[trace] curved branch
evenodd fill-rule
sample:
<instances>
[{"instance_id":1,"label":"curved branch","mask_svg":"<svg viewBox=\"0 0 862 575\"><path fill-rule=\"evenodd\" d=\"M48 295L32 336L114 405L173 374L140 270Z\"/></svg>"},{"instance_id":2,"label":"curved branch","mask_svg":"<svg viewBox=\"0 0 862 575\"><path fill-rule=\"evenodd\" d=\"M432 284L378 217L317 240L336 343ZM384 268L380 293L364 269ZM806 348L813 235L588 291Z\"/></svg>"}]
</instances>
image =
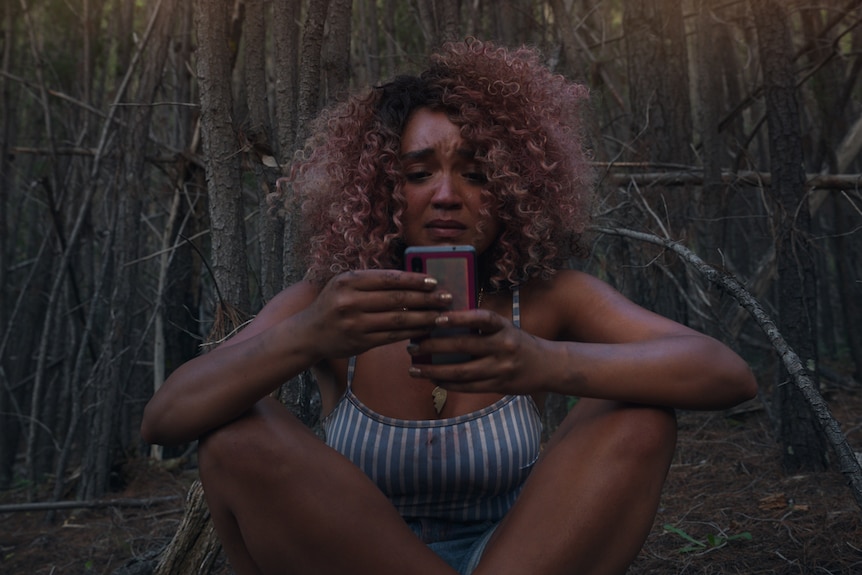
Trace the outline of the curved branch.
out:
<instances>
[{"instance_id":1,"label":"curved branch","mask_svg":"<svg viewBox=\"0 0 862 575\"><path fill-rule=\"evenodd\" d=\"M761 329L767 336L789 374L792 382L800 391L820 424L821 430L837 456L840 470L847 478L854 498L858 506L862 509L862 466L841 430L830 409L807 372L799 357L787 343L775 323L768 315L760 304L734 276L720 271L705 262L693 252L677 242L647 233L621 228L596 226L592 228L597 232L629 238L654 244L669 249L708 280L723 289L736 299L738 303L750 313Z\"/></svg>"}]
</instances>

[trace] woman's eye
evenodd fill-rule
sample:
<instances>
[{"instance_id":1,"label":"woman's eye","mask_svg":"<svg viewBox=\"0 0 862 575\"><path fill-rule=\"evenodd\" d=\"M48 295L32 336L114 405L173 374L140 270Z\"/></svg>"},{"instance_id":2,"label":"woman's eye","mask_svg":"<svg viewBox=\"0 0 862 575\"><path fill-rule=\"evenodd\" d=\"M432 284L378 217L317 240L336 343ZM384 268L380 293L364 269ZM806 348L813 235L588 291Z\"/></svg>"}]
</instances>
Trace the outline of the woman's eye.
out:
<instances>
[{"instance_id":1,"label":"woman's eye","mask_svg":"<svg viewBox=\"0 0 862 575\"><path fill-rule=\"evenodd\" d=\"M412 171L414 172L409 172L404 176L408 182L418 182L424 180L430 176L430 172L424 171Z\"/></svg>"},{"instance_id":2,"label":"woman's eye","mask_svg":"<svg viewBox=\"0 0 862 575\"><path fill-rule=\"evenodd\" d=\"M472 183L483 184L487 183L487 178L484 173L478 172L468 172L463 174L464 178Z\"/></svg>"}]
</instances>

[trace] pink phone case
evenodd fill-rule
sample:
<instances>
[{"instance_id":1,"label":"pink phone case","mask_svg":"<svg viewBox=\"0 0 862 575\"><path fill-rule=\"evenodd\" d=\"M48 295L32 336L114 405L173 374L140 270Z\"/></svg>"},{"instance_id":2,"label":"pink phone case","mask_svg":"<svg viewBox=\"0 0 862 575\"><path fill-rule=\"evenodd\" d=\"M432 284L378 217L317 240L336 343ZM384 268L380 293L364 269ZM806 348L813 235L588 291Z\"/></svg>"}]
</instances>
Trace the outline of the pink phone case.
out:
<instances>
[{"instance_id":1,"label":"pink phone case","mask_svg":"<svg viewBox=\"0 0 862 575\"><path fill-rule=\"evenodd\" d=\"M405 266L407 270L428 274L437 279L439 286L453 294L452 310L473 309L477 307L476 257L474 247L457 245L455 246L427 247L409 247L405 253ZM467 354L454 353L452 354L438 354L431 356L414 356L413 363L445 364L462 362L471 359ZM463 328L442 328L433 330L430 337L450 336L469 332Z\"/></svg>"}]
</instances>

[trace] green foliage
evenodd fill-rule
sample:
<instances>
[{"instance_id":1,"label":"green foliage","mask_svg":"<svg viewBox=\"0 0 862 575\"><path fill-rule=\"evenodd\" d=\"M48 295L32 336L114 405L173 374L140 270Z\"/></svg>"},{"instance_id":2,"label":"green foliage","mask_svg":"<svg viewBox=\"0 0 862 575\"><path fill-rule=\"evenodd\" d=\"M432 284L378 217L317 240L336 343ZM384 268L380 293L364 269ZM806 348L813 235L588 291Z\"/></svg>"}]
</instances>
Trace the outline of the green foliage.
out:
<instances>
[{"instance_id":1,"label":"green foliage","mask_svg":"<svg viewBox=\"0 0 862 575\"><path fill-rule=\"evenodd\" d=\"M706 551L722 547L733 541L751 541L753 537L750 532L744 532L733 535L726 535L722 533L716 534L708 534L704 540L698 540L683 530L670 524L665 524L663 527L665 531L677 535L689 543L677 550L681 553L689 553L693 552Z\"/></svg>"}]
</instances>

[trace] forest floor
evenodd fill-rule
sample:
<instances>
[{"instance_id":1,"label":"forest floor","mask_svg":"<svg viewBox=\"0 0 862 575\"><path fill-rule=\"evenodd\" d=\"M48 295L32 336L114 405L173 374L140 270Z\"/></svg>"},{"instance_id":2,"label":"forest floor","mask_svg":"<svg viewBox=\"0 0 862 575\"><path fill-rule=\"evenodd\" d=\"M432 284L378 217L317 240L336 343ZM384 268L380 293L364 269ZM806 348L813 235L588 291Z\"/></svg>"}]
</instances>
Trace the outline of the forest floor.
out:
<instances>
[{"instance_id":1,"label":"forest floor","mask_svg":"<svg viewBox=\"0 0 862 575\"><path fill-rule=\"evenodd\" d=\"M862 572L862 514L840 472L784 474L768 416L756 402L731 413L679 413L679 441L653 530L629 573L657 575L857 574ZM126 485L109 497L128 500L162 499L145 506L123 506L57 511L52 523L46 522L46 512L0 513L0 574L9 575L125 574L143 573L170 539L182 516L185 491L196 476L193 470L171 471L134 460L126 466ZM824 395L853 447L862 452L862 389L825 388ZM25 490L0 491L0 505L24 501ZM231 572L222 565L219 574Z\"/></svg>"}]
</instances>

